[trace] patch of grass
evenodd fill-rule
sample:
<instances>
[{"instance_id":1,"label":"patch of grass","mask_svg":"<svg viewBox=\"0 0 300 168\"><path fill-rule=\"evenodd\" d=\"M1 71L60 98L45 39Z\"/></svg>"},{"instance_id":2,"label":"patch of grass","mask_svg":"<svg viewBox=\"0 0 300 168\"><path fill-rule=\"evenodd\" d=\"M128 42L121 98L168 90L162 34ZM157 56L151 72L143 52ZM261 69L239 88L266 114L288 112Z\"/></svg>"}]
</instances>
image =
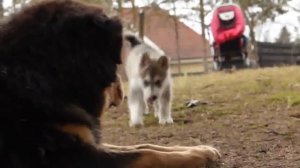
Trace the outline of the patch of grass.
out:
<instances>
[{"instance_id":1,"label":"patch of grass","mask_svg":"<svg viewBox=\"0 0 300 168\"><path fill-rule=\"evenodd\" d=\"M153 113L151 111L150 114L144 116L144 122L145 126L156 125L158 122L158 118L155 118Z\"/></svg>"},{"instance_id":2,"label":"patch of grass","mask_svg":"<svg viewBox=\"0 0 300 168\"><path fill-rule=\"evenodd\" d=\"M178 111L182 111L182 110L186 109L186 107L184 103L177 103L173 105L172 110L174 112Z\"/></svg>"},{"instance_id":3,"label":"patch of grass","mask_svg":"<svg viewBox=\"0 0 300 168\"><path fill-rule=\"evenodd\" d=\"M206 107L216 113L220 111L227 111L233 110L238 111L243 111L247 103L247 108L256 109L258 105L264 104L270 100L283 101L287 103L288 105L293 106L300 104L300 80L299 67L295 66L289 67L280 67L250 70L242 70L229 74L222 72L211 73L211 74L200 76L186 77L174 78L174 102L173 108L176 111L184 110L185 108L182 104L190 99L198 99L213 102L213 106ZM229 105L220 109L212 107L214 106L220 107L223 103ZM232 109L233 103L235 107ZM222 112L219 114L226 113Z\"/></svg>"},{"instance_id":4,"label":"patch of grass","mask_svg":"<svg viewBox=\"0 0 300 168\"><path fill-rule=\"evenodd\" d=\"M244 84L241 86L240 87L246 95L247 94L258 94L265 93L270 89L269 86L270 88L270 83L264 82L250 82L245 84Z\"/></svg>"},{"instance_id":5,"label":"patch of grass","mask_svg":"<svg viewBox=\"0 0 300 168\"><path fill-rule=\"evenodd\" d=\"M282 91L278 93L276 93L270 96L270 100L275 101L286 103L289 107L293 106L300 105L300 93L298 93L290 91Z\"/></svg>"}]
</instances>

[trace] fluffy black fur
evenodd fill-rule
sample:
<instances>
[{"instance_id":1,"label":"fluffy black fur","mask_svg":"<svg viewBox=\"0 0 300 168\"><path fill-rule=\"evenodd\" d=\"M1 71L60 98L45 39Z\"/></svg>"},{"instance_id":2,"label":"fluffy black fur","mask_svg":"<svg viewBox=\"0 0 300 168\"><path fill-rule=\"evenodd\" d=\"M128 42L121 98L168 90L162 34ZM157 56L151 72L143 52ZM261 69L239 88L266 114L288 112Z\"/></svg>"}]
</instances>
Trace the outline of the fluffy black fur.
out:
<instances>
[{"instance_id":1,"label":"fluffy black fur","mask_svg":"<svg viewBox=\"0 0 300 168\"><path fill-rule=\"evenodd\" d=\"M120 153L106 152L82 141L79 137L59 131L56 126L60 124L74 124L83 125L91 129L98 144L100 141L99 130L99 119L104 103L104 89L115 80L116 65L120 63L120 52L122 44L122 27L118 19L108 18L100 8L68 0L56 0L41 3L28 7L13 15L0 27L0 168L98 168L102 167L109 168L117 168L122 167L138 156L134 153L124 155Z\"/></svg>"}]
</instances>

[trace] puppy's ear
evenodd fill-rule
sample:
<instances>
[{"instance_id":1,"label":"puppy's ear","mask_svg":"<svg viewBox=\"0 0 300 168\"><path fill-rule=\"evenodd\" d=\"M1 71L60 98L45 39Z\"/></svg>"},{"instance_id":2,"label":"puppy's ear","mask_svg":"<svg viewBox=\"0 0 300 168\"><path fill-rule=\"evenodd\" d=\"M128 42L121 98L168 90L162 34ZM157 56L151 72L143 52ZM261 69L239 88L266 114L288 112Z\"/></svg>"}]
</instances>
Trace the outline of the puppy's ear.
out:
<instances>
[{"instance_id":1,"label":"puppy's ear","mask_svg":"<svg viewBox=\"0 0 300 168\"><path fill-rule=\"evenodd\" d=\"M144 53L142 56L142 58L140 64L140 68L144 68L150 65L151 61L150 57L148 53Z\"/></svg>"},{"instance_id":2,"label":"puppy's ear","mask_svg":"<svg viewBox=\"0 0 300 168\"><path fill-rule=\"evenodd\" d=\"M161 56L158 60L157 62L160 67L165 70L167 70L169 66L169 60L167 56Z\"/></svg>"}]
</instances>

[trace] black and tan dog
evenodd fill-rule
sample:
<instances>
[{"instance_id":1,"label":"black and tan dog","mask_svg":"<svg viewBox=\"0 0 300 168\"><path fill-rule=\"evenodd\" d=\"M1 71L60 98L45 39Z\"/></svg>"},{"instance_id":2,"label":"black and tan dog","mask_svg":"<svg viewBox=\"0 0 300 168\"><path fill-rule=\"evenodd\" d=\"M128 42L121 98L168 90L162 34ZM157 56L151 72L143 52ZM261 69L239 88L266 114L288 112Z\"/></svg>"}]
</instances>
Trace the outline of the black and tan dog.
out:
<instances>
[{"instance_id":1,"label":"black and tan dog","mask_svg":"<svg viewBox=\"0 0 300 168\"><path fill-rule=\"evenodd\" d=\"M116 67L120 62L120 52L122 45L122 27L118 19L108 18L98 7L90 6L68 0L57 0L44 2L28 7L13 15L0 27L0 168L161 168L193 168L204 167L219 160L219 154L217 150L208 146L184 147L164 147L152 145L142 145L121 147L101 144L101 135L99 123L99 118L105 105L105 91L116 78Z\"/></svg>"}]
</instances>

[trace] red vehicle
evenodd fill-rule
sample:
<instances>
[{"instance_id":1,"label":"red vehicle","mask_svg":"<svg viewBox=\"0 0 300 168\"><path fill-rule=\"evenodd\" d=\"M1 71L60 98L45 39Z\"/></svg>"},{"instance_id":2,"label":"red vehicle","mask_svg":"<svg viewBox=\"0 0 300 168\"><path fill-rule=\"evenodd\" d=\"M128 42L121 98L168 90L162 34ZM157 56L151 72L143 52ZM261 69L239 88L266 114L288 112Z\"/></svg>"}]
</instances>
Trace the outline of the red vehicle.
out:
<instances>
[{"instance_id":1,"label":"red vehicle","mask_svg":"<svg viewBox=\"0 0 300 168\"><path fill-rule=\"evenodd\" d=\"M225 68L229 68L233 66L239 67L243 66L248 66L249 59L247 57L247 38L243 35L245 28L245 19L242 10L238 5L234 4L224 4L214 9L213 16L211 24L211 28L214 39L213 47L214 51L214 68L218 70Z\"/></svg>"}]
</instances>

